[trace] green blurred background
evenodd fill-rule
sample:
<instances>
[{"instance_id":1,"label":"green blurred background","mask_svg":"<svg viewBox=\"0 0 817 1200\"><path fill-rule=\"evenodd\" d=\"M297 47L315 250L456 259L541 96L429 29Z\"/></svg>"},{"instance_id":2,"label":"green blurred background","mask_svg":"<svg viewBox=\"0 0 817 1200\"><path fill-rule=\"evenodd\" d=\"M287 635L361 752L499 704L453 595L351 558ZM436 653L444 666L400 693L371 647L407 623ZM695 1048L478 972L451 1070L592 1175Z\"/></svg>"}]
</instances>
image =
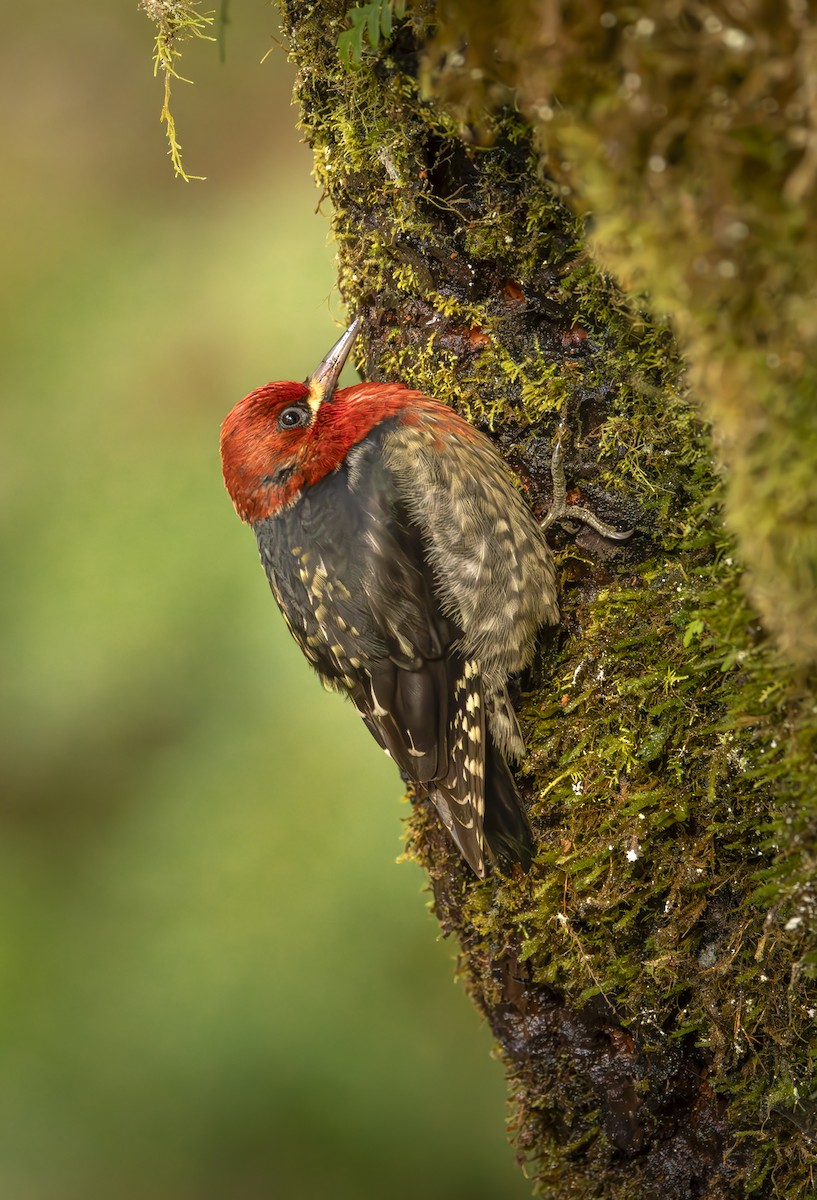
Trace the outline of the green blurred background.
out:
<instances>
[{"instance_id":1,"label":"green blurred background","mask_svg":"<svg viewBox=\"0 0 817 1200\"><path fill-rule=\"evenodd\" d=\"M0 904L0 1193L4 1200L69 1200L99 1197L413 1197L479 1200L529 1194L504 1137L504 1081L487 1030L452 980L454 947L439 941L417 867L394 862L401 849L401 784L348 705L324 693L290 642L267 589L250 531L240 525L222 488L217 453L219 420L239 397L268 378L304 376L334 340L343 310L333 289L333 254L290 102L291 70L277 41L276 12L262 0L231 4L224 65L212 44L190 47L180 66L197 84L176 84L174 106L188 171L209 176L205 183L174 181L158 121L162 84L151 76L151 27L134 0L3 0L0 90L3 135L0 510L2 529Z\"/></svg>"}]
</instances>

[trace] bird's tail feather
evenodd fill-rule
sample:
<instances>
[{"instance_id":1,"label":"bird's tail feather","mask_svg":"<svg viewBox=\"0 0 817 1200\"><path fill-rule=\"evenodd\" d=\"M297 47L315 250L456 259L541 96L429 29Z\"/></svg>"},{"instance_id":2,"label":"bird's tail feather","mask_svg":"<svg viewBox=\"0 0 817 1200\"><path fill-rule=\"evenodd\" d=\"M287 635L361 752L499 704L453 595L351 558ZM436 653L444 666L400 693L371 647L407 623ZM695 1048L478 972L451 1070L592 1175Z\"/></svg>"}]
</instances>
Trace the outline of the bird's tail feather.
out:
<instances>
[{"instance_id":1,"label":"bird's tail feather","mask_svg":"<svg viewBox=\"0 0 817 1200\"><path fill-rule=\"evenodd\" d=\"M527 814L506 761L489 736L486 751L486 788L484 826L485 839L493 856L502 866L519 862L525 871L530 867L535 851L535 842Z\"/></svg>"}]
</instances>

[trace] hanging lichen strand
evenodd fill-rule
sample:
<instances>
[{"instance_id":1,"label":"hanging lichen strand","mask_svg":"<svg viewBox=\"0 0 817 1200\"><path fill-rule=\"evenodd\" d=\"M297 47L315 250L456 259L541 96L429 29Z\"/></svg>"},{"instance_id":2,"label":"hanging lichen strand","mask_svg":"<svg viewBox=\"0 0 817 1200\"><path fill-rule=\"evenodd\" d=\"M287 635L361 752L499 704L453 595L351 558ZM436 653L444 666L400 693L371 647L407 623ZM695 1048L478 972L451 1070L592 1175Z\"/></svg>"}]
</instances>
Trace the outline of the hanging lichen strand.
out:
<instances>
[{"instance_id":1,"label":"hanging lichen strand","mask_svg":"<svg viewBox=\"0 0 817 1200\"><path fill-rule=\"evenodd\" d=\"M305 134L314 149L317 181L331 203L342 299L362 317L368 378L405 381L452 405L494 436L538 514L548 509L552 439L563 424L570 497L639 532L622 548L588 531L553 531L561 584L562 624L521 683L517 701L529 754L519 778L541 849L531 872L475 880L420 804L409 821L408 848L429 870L437 918L461 944L461 976L502 1046L510 1080L512 1136L547 1197L806 1197L813 1163L814 894L812 890L817 716L810 692L770 642L741 590L741 562L722 522L708 432L679 391L681 365L667 327L645 317L592 263L582 229L547 176L530 127L511 105L462 119L420 90L420 61L431 36L431 7L417 5L373 46L361 37L359 61L337 48L348 21L344 2L283 4Z\"/></svg>"},{"instance_id":2,"label":"hanging lichen strand","mask_svg":"<svg viewBox=\"0 0 817 1200\"><path fill-rule=\"evenodd\" d=\"M141 7L156 26L153 63L155 76L163 75L163 98L160 119L165 128L169 155L175 176L185 181L200 180L205 177L188 174L183 164L181 145L178 138L171 102L172 81L191 82L180 74L178 69L184 44L192 39L215 41L209 32L216 18L212 12L201 12L198 7L200 0L140 0Z\"/></svg>"}]
</instances>

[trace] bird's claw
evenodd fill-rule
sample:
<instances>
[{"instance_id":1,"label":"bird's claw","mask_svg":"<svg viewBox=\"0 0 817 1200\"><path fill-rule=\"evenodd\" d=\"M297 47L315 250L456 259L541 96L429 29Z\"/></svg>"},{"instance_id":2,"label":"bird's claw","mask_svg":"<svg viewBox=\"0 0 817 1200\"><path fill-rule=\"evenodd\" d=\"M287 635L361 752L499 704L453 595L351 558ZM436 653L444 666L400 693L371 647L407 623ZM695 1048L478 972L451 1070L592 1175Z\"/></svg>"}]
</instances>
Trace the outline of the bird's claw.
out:
<instances>
[{"instance_id":1,"label":"bird's claw","mask_svg":"<svg viewBox=\"0 0 817 1200\"><path fill-rule=\"evenodd\" d=\"M567 504L567 484L563 465L562 440L565 430L564 424L559 424L551 461L551 474L553 486L553 499L547 514L540 524L540 528L545 532L554 524L569 520L575 520L587 525L604 537L618 541L626 541L636 532L634 528L622 531L618 530L602 521L587 508Z\"/></svg>"}]
</instances>

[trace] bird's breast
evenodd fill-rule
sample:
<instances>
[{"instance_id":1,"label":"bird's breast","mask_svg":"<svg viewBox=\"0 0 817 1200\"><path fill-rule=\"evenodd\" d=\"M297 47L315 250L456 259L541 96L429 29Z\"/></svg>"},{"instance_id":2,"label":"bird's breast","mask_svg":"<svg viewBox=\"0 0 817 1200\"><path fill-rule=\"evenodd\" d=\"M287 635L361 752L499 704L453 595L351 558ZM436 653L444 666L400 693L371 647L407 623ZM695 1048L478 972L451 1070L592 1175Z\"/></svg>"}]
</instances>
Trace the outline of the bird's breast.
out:
<instances>
[{"instance_id":1,"label":"bird's breast","mask_svg":"<svg viewBox=\"0 0 817 1200\"><path fill-rule=\"evenodd\" d=\"M263 565L275 598L294 637L326 682L352 689L367 658L384 654L385 649L366 601L366 537L369 524L349 485L348 473L345 467L310 487L293 505L275 515L256 522L254 527Z\"/></svg>"}]
</instances>

